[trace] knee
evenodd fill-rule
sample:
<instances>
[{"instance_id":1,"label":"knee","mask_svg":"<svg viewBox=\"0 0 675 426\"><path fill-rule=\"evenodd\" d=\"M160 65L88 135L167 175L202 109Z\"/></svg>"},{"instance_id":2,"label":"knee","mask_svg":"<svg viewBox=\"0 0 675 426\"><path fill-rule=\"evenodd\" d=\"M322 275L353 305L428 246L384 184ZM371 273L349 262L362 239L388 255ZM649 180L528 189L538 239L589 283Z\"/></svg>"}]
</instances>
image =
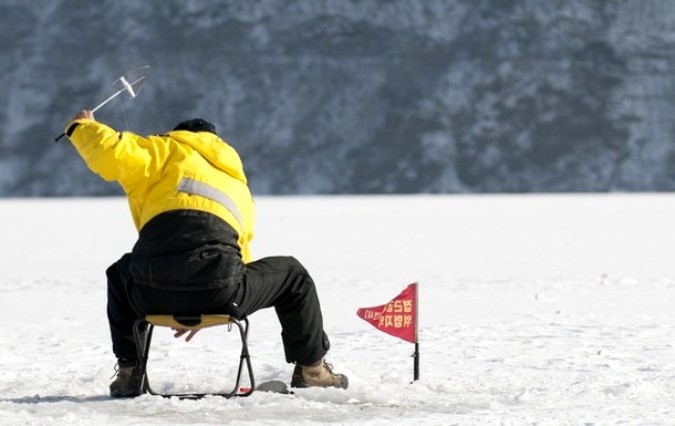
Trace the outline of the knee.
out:
<instances>
[{"instance_id":1,"label":"knee","mask_svg":"<svg viewBox=\"0 0 675 426\"><path fill-rule=\"evenodd\" d=\"M284 258L285 261L289 269L290 270L298 273L304 275L309 275L308 272L301 262L294 257L290 256Z\"/></svg>"},{"instance_id":2,"label":"knee","mask_svg":"<svg viewBox=\"0 0 675 426\"><path fill-rule=\"evenodd\" d=\"M119 267L117 263L114 263L108 267L105 271L108 283L109 284L112 282L116 282L120 281L119 275Z\"/></svg>"},{"instance_id":3,"label":"knee","mask_svg":"<svg viewBox=\"0 0 675 426\"><path fill-rule=\"evenodd\" d=\"M128 272L130 258L130 254L127 253L121 258L116 262L109 266L106 270L106 276L109 284L117 284L121 283L124 279Z\"/></svg>"},{"instance_id":4,"label":"knee","mask_svg":"<svg viewBox=\"0 0 675 426\"><path fill-rule=\"evenodd\" d=\"M303 264L294 257L289 256L284 258L286 265L289 279L296 283L297 287L295 288L302 288L302 291L313 291L314 286L314 282L311 276Z\"/></svg>"},{"instance_id":5,"label":"knee","mask_svg":"<svg viewBox=\"0 0 675 426\"><path fill-rule=\"evenodd\" d=\"M290 275L298 276L303 278L303 281L312 281L312 278L307 270L303 264L299 260L292 256L284 257L284 262L286 263L286 267Z\"/></svg>"}]
</instances>

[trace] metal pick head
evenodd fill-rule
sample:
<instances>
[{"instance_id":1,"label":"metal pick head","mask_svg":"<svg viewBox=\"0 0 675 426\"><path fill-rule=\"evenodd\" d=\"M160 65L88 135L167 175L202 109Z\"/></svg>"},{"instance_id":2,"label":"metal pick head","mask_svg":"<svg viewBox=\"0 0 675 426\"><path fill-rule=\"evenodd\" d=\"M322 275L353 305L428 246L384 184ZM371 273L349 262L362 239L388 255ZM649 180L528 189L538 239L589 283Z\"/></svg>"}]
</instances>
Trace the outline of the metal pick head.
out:
<instances>
[{"instance_id":1,"label":"metal pick head","mask_svg":"<svg viewBox=\"0 0 675 426\"><path fill-rule=\"evenodd\" d=\"M135 69L128 72L113 82L113 87L125 94L130 100L137 96L143 84L149 70L149 66L146 65Z\"/></svg>"}]
</instances>

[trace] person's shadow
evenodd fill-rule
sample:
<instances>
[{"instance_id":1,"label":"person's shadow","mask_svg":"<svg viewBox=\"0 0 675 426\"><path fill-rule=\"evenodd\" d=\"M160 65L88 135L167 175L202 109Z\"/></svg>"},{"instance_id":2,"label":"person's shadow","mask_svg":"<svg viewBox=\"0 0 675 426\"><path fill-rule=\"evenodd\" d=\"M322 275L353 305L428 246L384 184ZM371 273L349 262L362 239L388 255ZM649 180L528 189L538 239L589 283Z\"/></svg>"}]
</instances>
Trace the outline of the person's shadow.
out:
<instances>
[{"instance_id":1,"label":"person's shadow","mask_svg":"<svg viewBox=\"0 0 675 426\"><path fill-rule=\"evenodd\" d=\"M79 396L71 396L67 395L53 396L45 396L36 395L32 396L28 396L13 398L0 398L0 402L6 402L18 404L36 404L49 403L72 402L78 403L87 402L94 402L110 400L113 399L109 396L105 395Z\"/></svg>"}]
</instances>

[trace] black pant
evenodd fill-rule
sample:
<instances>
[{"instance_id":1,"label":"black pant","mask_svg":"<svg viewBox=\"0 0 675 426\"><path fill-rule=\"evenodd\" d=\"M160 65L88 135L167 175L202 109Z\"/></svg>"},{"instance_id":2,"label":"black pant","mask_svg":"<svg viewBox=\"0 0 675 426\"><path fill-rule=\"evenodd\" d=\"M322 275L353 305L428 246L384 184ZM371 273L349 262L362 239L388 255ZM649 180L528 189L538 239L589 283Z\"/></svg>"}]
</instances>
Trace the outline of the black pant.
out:
<instances>
[{"instance_id":1,"label":"black pant","mask_svg":"<svg viewBox=\"0 0 675 426\"><path fill-rule=\"evenodd\" d=\"M269 257L247 264L242 282L217 289L190 291L163 290L134 283L129 272L131 254L125 254L120 260L109 267L106 272L108 279L108 301L107 310L113 345L113 351L118 358L135 359L137 355L133 337L133 325L136 319L147 314L168 314L179 315L224 313L245 317L261 309L274 307L282 327L282 338L287 362L309 365L321 359L331 347L324 330L320 305L314 282L304 267L294 257Z\"/></svg>"}]
</instances>

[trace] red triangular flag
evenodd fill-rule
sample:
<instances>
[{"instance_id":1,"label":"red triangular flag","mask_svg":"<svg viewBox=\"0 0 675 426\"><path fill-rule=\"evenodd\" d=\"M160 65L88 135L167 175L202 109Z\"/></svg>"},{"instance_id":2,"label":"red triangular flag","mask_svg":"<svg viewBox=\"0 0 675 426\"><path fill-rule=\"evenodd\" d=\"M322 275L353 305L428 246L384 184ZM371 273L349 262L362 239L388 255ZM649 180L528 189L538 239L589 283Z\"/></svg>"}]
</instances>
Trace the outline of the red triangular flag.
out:
<instances>
[{"instance_id":1,"label":"red triangular flag","mask_svg":"<svg viewBox=\"0 0 675 426\"><path fill-rule=\"evenodd\" d=\"M417 343L417 283L412 283L404 290L387 304L368 308L361 308L357 310L357 315L378 329L384 332L402 339L411 343Z\"/></svg>"}]
</instances>

